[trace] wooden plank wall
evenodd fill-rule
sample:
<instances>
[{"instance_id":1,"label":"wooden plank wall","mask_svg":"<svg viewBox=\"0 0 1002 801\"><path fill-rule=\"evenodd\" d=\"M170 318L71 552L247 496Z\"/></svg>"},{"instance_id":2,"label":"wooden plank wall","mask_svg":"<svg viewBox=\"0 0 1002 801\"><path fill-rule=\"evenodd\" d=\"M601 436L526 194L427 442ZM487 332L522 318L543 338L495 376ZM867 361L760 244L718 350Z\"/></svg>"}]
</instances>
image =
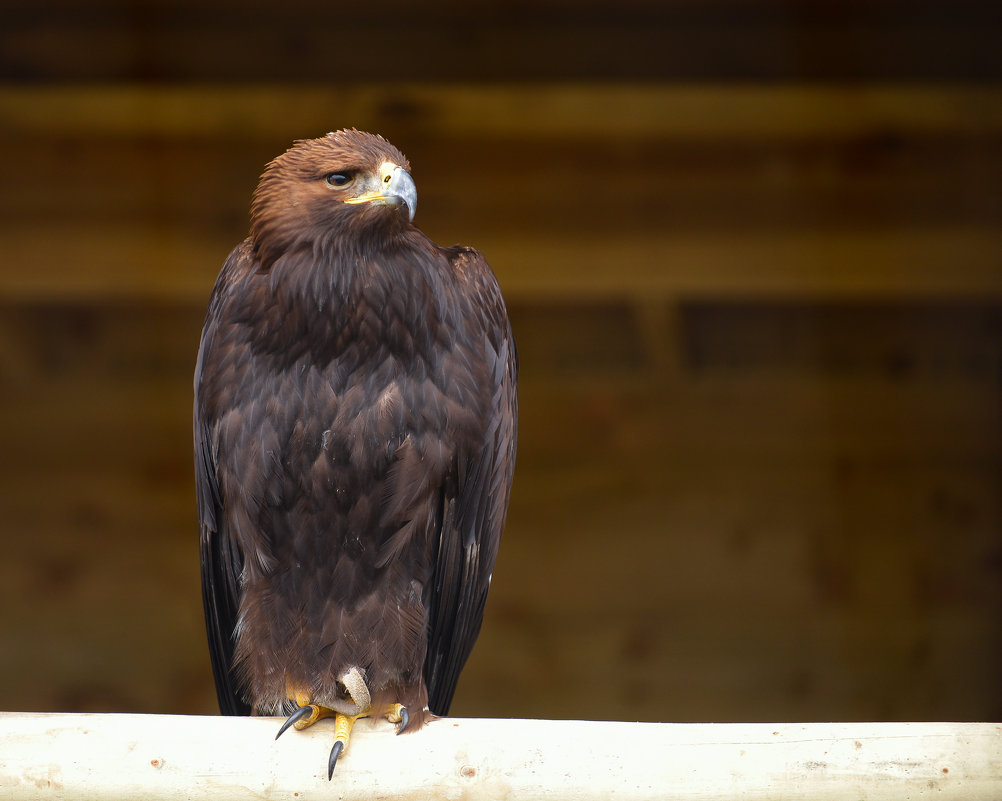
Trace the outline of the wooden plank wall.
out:
<instances>
[{"instance_id":1,"label":"wooden plank wall","mask_svg":"<svg viewBox=\"0 0 1002 801\"><path fill-rule=\"evenodd\" d=\"M295 139L347 125L382 132L409 154L420 193L418 223L438 241L472 243L486 252L509 298L522 358L520 454L510 520L481 642L459 687L456 714L666 720L995 719L1002 715L1002 503L1002 230L1002 66L996 56L1000 15L983 4L822 3L803 8L781 3L547 3L472 11L446 2L316 11L297 1L257 12L230 2L133 5L104 0L85 11L58 1L45 12L17 0L0 42L0 438L6 457L0 464L0 709L79 711L211 712L214 702L201 630L190 450L191 371L206 298L226 252L245 234L248 198L263 164Z\"/></svg>"}]
</instances>

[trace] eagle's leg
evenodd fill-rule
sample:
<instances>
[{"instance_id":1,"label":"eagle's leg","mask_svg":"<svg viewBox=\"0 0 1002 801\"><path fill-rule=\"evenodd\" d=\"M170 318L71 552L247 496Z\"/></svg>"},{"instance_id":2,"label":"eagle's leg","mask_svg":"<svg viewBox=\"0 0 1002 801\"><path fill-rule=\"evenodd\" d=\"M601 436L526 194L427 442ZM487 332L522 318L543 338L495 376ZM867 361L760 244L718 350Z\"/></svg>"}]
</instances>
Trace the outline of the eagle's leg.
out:
<instances>
[{"instance_id":1,"label":"eagle's leg","mask_svg":"<svg viewBox=\"0 0 1002 801\"><path fill-rule=\"evenodd\" d=\"M346 749L355 720L376 714L370 703L371 697L361 669L353 667L338 680L344 687L351 703L335 699L335 704L342 708L337 709L313 703L311 693L296 688L293 684L287 683L286 694L298 707L285 721L276 735L276 739L290 727L303 730L322 718L335 717L335 741L329 757L328 768L329 780L332 776L338 759ZM387 705L381 713L391 723L398 724L397 733L403 732L409 722L409 713L403 705L397 703Z\"/></svg>"},{"instance_id":2,"label":"eagle's leg","mask_svg":"<svg viewBox=\"0 0 1002 801\"><path fill-rule=\"evenodd\" d=\"M351 732L356 720L373 715L374 711L370 703L371 697L362 672L356 668L352 668L341 677L340 681L345 687L350 698L359 708L356 714L336 713L335 726L335 742L331 750L328 763L328 778L331 779L339 757L347 748ZM409 719L406 708L399 704L388 704L382 715L392 723L399 723L398 733L406 726Z\"/></svg>"}]
</instances>

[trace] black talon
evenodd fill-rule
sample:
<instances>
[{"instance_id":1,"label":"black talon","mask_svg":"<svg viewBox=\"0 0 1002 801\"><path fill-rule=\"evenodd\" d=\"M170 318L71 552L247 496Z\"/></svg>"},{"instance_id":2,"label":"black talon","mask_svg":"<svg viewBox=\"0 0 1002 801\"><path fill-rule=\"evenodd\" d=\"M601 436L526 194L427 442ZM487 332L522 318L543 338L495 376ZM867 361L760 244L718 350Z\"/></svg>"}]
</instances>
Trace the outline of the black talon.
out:
<instances>
[{"instance_id":1,"label":"black talon","mask_svg":"<svg viewBox=\"0 0 1002 801\"><path fill-rule=\"evenodd\" d=\"M396 733L399 735L405 730L409 722L409 714L406 707L401 707L399 714L401 719L398 725Z\"/></svg>"},{"instance_id":2,"label":"black talon","mask_svg":"<svg viewBox=\"0 0 1002 801\"><path fill-rule=\"evenodd\" d=\"M293 725L299 720L307 716L312 712L312 705L305 705L297 709L288 717L279 730L275 737L276 741L289 727Z\"/></svg>"},{"instance_id":3,"label":"black talon","mask_svg":"<svg viewBox=\"0 0 1002 801\"><path fill-rule=\"evenodd\" d=\"M328 766L328 775L329 781L331 780L339 757L344 749L344 743L339 740L334 743L334 744L331 750Z\"/></svg>"}]
</instances>

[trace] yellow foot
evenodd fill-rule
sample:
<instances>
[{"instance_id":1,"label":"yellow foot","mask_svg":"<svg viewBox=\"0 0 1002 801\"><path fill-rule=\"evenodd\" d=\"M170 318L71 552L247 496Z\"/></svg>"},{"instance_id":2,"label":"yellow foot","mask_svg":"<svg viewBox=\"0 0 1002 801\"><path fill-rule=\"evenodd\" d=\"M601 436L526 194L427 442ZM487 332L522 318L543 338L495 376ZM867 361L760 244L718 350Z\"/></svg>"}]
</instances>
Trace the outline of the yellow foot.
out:
<instances>
[{"instance_id":1,"label":"yellow foot","mask_svg":"<svg viewBox=\"0 0 1002 801\"><path fill-rule=\"evenodd\" d=\"M298 707L285 721L276 735L276 739L292 726L297 730L303 730L322 718L335 717L335 740L328 760L328 778L331 779L339 757L346 751L353 726L359 718L373 716L375 711L368 703L368 691L363 682L361 686L364 693L350 693L354 702L356 694L362 694L366 701L366 707L357 714L352 715L313 703L309 694L288 688L288 697L296 703ZM402 704L388 704L382 712L382 717L396 725L398 734L406 728L409 722L408 710Z\"/></svg>"},{"instance_id":2,"label":"yellow foot","mask_svg":"<svg viewBox=\"0 0 1002 801\"><path fill-rule=\"evenodd\" d=\"M297 691L288 686L287 693L289 698L295 702L298 708L287 718L276 735L276 741L291 725L300 731L312 725L320 719L335 716L336 711L327 707L312 703L310 695L305 692Z\"/></svg>"},{"instance_id":3,"label":"yellow foot","mask_svg":"<svg viewBox=\"0 0 1002 801\"><path fill-rule=\"evenodd\" d=\"M335 710L316 704L309 703L302 705L291 714L283 724L276 735L276 740L291 726L300 731L312 725L317 721L323 718L333 717L338 714Z\"/></svg>"}]
</instances>

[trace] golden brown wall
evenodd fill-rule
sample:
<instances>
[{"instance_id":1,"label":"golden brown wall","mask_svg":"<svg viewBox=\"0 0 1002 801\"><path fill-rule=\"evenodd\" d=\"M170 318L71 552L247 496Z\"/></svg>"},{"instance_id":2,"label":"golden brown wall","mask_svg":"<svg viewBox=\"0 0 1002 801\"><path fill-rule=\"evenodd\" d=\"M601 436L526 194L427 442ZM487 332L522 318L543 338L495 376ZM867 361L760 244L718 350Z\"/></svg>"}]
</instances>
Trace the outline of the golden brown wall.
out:
<instances>
[{"instance_id":1,"label":"golden brown wall","mask_svg":"<svg viewBox=\"0 0 1002 801\"><path fill-rule=\"evenodd\" d=\"M581 3L550 2L475 9L459 3L311 6L299 0L264 10L228 2L46 4L15 1L0 36L0 291L0 710L212 712L215 704L201 624L190 439L191 375L205 300L228 249L245 235L248 198L263 164L294 140L346 125L382 132L410 156L420 196L417 222L440 243L470 243L484 250L508 295L522 360L520 451L512 507L481 641L459 686L455 715L691 720L992 719L1002 716L1002 229L1002 66L997 57L1000 20L987 4Z\"/></svg>"}]
</instances>

